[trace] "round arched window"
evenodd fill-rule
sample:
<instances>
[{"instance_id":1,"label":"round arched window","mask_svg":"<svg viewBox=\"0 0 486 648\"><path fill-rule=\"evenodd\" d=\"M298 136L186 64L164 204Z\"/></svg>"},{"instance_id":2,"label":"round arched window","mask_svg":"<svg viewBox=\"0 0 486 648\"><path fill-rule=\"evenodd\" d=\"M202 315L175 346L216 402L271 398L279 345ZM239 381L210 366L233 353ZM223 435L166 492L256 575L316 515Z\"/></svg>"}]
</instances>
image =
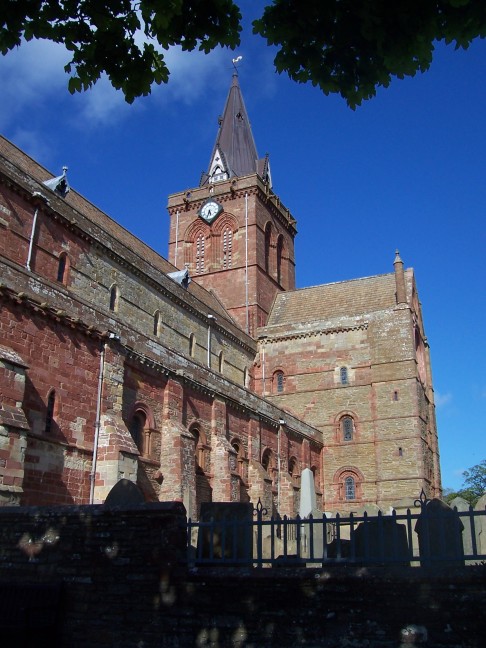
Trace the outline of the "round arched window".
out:
<instances>
[{"instance_id":1,"label":"round arched window","mask_svg":"<svg viewBox=\"0 0 486 648\"><path fill-rule=\"evenodd\" d=\"M146 417L144 413L140 411L135 412L130 422L130 426L129 430L133 440L135 443L139 451L142 452L143 450L143 432L145 427L146 421Z\"/></svg>"}]
</instances>

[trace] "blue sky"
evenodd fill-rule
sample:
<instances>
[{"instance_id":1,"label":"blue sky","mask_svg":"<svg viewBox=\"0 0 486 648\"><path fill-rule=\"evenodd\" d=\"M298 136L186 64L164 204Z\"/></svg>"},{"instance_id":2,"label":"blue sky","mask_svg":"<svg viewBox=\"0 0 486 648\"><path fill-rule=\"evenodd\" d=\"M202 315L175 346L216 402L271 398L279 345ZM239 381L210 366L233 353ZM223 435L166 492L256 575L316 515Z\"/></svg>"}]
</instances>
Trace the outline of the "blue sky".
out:
<instances>
[{"instance_id":1,"label":"blue sky","mask_svg":"<svg viewBox=\"0 0 486 648\"><path fill-rule=\"evenodd\" d=\"M299 223L296 250L298 287L392 272L395 248L399 249L406 267L414 267L430 346L436 399L443 486L457 488L462 484L462 472L486 458L485 431L486 379L485 335L486 149L486 40L477 41L465 52L438 45L430 71L413 79L397 80L353 113L340 97L326 97L312 86L300 86L273 72L273 51L246 28L237 53L221 50L208 56L171 50L168 60L172 75L168 85L156 88L151 96L129 105L103 79L91 92L70 96L63 67L69 58L61 46L32 41L0 60L0 132L57 175L66 163L70 185L166 257L167 253L168 218L166 208L168 194L197 186L202 171L206 169L231 79L232 57L241 54L240 81L259 154L269 153L275 190ZM260 3L243 2L249 9L246 25Z\"/></svg>"}]
</instances>

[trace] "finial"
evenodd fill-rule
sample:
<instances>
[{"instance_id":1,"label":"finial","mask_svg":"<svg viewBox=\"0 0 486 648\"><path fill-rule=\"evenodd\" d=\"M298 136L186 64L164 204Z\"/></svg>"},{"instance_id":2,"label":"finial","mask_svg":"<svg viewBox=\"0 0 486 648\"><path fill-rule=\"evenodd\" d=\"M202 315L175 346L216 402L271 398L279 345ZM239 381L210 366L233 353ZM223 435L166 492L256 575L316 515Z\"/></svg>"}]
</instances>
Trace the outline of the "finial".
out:
<instances>
[{"instance_id":1,"label":"finial","mask_svg":"<svg viewBox=\"0 0 486 648\"><path fill-rule=\"evenodd\" d=\"M68 170L68 167L65 165L62 167L63 175L67 175L66 174Z\"/></svg>"},{"instance_id":2,"label":"finial","mask_svg":"<svg viewBox=\"0 0 486 648\"><path fill-rule=\"evenodd\" d=\"M397 249L396 248L395 257L394 263L402 263L402 261L400 257L399 250Z\"/></svg>"},{"instance_id":3,"label":"finial","mask_svg":"<svg viewBox=\"0 0 486 648\"><path fill-rule=\"evenodd\" d=\"M238 57L232 59L232 63L235 71L236 76L238 74L237 65L242 59L243 58L240 54Z\"/></svg>"}]
</instances>

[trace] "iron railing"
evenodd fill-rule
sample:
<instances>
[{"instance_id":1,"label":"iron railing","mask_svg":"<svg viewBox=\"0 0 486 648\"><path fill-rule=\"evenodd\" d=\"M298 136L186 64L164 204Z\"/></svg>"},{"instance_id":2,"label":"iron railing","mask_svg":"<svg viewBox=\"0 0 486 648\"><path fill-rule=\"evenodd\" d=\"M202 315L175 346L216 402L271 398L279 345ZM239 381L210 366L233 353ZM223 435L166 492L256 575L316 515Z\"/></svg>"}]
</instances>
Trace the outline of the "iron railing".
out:
<instances>
[{"instance_id":1,"label":"iron railing","mask_svg":"<svg viewBox=\"0 0 486 648\"><path fill-rule=\"evenodd\" d=\"M259 501L251 516L251 507L248 515L236 517L215 515L201 521L187 520L187 558L190 565L224 565L253 567L314 566L337 563L390 564L431 566L439 564L461 566L486 561L486 509L459 511L445 506L428 507L426 497L416 500L421 512L412 512L409 508L403 515L394 511L389 515L329 515L289 518L268 518L266 510Z\"/></svg>"}]
</instances>

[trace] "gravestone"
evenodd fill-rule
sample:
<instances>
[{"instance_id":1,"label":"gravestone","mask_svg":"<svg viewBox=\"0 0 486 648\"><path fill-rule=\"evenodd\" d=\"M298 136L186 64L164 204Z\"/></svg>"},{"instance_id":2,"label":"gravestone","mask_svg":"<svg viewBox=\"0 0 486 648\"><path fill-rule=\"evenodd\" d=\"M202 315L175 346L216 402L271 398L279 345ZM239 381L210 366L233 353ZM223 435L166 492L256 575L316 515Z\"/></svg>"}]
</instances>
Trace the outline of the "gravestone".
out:
<instances>
[{"instance_id":1,"label":"gravestone","mask_svg":"<svg viewBox=\"0 0 486 648\"><path fill-rule=\"evenodd\" d=\"M434 566L447 567L464 566L464 555L462 535L464 527L457 512L450 508L446 503L441 500L435 498L426 502L423 507L415 526L415 530L418 536L421 566Z\"/></svg>"},{"instance_id":2,"label":"gravestone","mask_svg":"<svg viewBox=\"0 0 486 648\"><path fill-rule=\"evenodd\" d=\"M486 514L481 516L476 516L475 519L476 530L477 544L477 550L479 554L486 554ZM476 504L475 511L480 511L485 512L486 504L486 493L481 496Z\"/></svg>"},{"instance_id":3,"label":"gravestone","mask_svg":"<svg viewBox=\"0 0 486 648\"><path fill-rule=\"evenodd\" d=\"M311 513L317 509L314 480L314 476L312 472L309 468L304 468L301 474L299 516L302 518L308 517Z\"/></svg>"},{"instance_id":4,"label":"gravestone","mask_svg":"<svg viewBox=\"0 0 486 648\"><path fill-rule=\"evenodd\" d=\"M116 483L109 492L104 503L104 507L130 507L128 506L143 504L145 501L144 495L138 486L133 482L127 479L123 478Z\"/></svg>"},{"instance_id":5,"label":"gravestone","mask_svg":"<svg viewBox=\"0 0 486 648\"><path fill-rule=\"evenodd\" d=\"M355 555L357 560L370 561L375 563L386 562L391 562L403 565L409 565L409 550L406 527L402 524L400 524L392 517L380 516L382 517L372 517L360 523L356 529L354 537L355 545Z\"/></svg>"},{"instance_id":6,"label":"gravestone","mask_svg":"<svg viewBox=\"0 0 486 648\"><path fill-rule=\"evenodd\" d=\"M223 562L227 565L251 565L253 556L252 530L253 508L252 503L230 502L202 502L201 507L197 542L196 563L219 563Z\"/></svg>"},{"instance_id":7,"label":"gravestone","mask_svg":"<svg viewBox=\"0 0 486 648\"><path fill-rule=\"evenodd\" d=\"M344 539L334 539L330 542L328 544L326 548L326 556L324 556L323 566L325 566L325 560L334 561L342 561L340 560L349 561L351 554L351 544L349 539Z\"/></svg>"},{"instance_id":8,"label":"gravestone","mask_svg":"<svg viewBox=\"0 0 486 648\"><path fill-rule=\"evenodd\" d=\"M464 553L465 555L472 554L473 548L472 543L471 526L469 522L468 524L469 518L467 517L462 517L461 520L464 526L464 530L462 536ZM463 498L458 496L449 502L449 506L453 509L455 508L460 513L469 512L470 503Z\"/></svg>"},{"instance_id":9,"label":"gravestone","mask_svg":"<svg viewBox=\"0 0 486 648\"><path fill-rule=\"evenodd\" d=\"M323 550L323 540L324 526L322 523L322 512L317 509L316 497L314 479L314 473L308 468L304 468L301 473L299 515L302 520L301 530L302 532L301 536L303 545L301 548L301 554L303 558L315 557L322 556ZM312 515L313 520L320 520L317 524L304 521Z\"/></svg>"}]
</instances>

